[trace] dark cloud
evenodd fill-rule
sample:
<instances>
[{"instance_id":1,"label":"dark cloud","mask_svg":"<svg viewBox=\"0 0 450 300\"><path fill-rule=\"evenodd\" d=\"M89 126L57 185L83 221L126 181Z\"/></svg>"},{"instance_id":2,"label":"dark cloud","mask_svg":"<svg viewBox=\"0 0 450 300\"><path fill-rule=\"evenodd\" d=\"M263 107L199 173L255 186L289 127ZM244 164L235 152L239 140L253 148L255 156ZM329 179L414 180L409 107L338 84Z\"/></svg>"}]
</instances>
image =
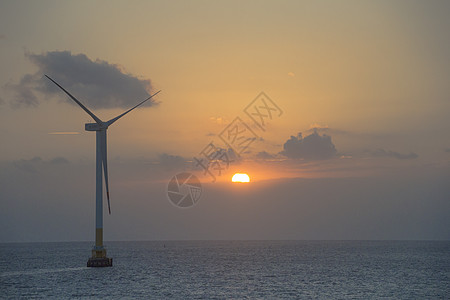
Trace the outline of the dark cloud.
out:
<instances>
[{"instance_id":1,"label":"dark cloud","mask_svg":"<svg viewBox=\"0 0 450 300\"><path fill-rule=\"evenodd\" d=\"M32 173L37 173L39 168L45 165L53 165L68 164L69 162L66 158L62 157L57 157L47 161L39 157L35 157L31 159L23 159L14 161L13 164L16 168L22 171Z\"/></svg>"},{"instance_id":2,"label":"dark cloud","mask_svg":"<svg viewBox=\"0 0 450 300\"><path fill-rule=\"evenodd\" d=\"M0 39L6 39L6 35L2 34L0 34Z\"/></svg>"},{"instance_id":3,"label":"dark cloud","mask_svg":"<svg viewBox=\"0 0 450 300\"><path fill-rule=\"evenodd\" d=\"M334 145L331 140L331 137L325 134L321 136L315 131L311 134L303 138L301 132L296 136L292 136L286 142L283 146L284 150L279 153L289 158L299 159L314 160L328 159L336 156L337 151Z\"/></svg>"},{"instance_id":4,"label":"dark cloud","mask_svg":"<svg viewBox=\"0 0 450 300\"><path fill-rule=\"evenodd\" d=\"M25 74L17 84L11 83L6 85L7 89L13 91L14 95L11 103L14 107L27 106L38 106L40 98L49 98L55 95L67 102L74 103L59 88L42 75L50 76L89 108L129 108L148 97L151 89L150 80L138 78L121 70L120 66L98 59L94 61L83 54L73 54L69 51L54 51L41 54L26 53L27 58L39 68L35 74ZM38 92L45 96L38 98ZM151 104L155 104L154 100Z\"/></svg>"},{"instance_id":5,"label":"dark cloud","mask_svg":"<svg viewBox=\"0 0 450 300\"><path fill-rule=\"evenodd\" d=\"M0 96L0 105L4 104L5 102Z\"/></svg>"},{"instance_id":6,"label":"dark cloud","mask_svg":"<svg viewBox=\"0 0 450 300\"><path fill-rule=\"evenodd\" d=\"M419 156L415 153L411 152L408 154L404 154L388 150L380 149L376 149L378 150L372 151L371 150L370 154L375 157L391 157L393 158L405 160L406 159L414 159L418 157Z\"/></svg>"},{"instance_id":7,"label":"dark cloud","mask_svg":"<svg viewBox=\"0 0 450 300\"><path fill-rule=\"evenodd\" d=\"M450 148L447 148L443 151L448 152L450 153Z\"/></svg>"}]
</instances>

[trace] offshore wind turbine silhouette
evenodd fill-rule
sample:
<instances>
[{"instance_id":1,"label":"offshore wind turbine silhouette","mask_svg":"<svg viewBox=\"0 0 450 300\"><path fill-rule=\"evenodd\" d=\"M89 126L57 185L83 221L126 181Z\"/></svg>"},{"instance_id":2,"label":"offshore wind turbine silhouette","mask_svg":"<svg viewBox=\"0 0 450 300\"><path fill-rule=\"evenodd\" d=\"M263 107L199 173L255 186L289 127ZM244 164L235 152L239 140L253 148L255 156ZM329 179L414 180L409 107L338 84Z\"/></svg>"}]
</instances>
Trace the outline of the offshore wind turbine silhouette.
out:
<instances>
[{"instance_id":1,"label":"offshore wind turbine silhouette","mask_svg":"<svg viewBox=\"0 0 450 300\"><path fill-rule=\"evenodd\" d=\"M121 118L159 93L160 91L155 93L146 99L125 112L110 120L105 122L102 121L79 101L53 79L46 75L44 75L62 90L84 110L88 114L95 120L95 123L85 123L85 131L96 131L96 220L95 245L92 251L92 257L88 259L87 266L90 267L103 267L112 266L112 258L108 258L106 255L106 250L103 244L103 208L102 204L103 198L103 179L102 172L104 175L105 183L108 207L109 214L111 214L109 193L107 159L107 131L108 127Z\"/></svg>"}]
</instances>

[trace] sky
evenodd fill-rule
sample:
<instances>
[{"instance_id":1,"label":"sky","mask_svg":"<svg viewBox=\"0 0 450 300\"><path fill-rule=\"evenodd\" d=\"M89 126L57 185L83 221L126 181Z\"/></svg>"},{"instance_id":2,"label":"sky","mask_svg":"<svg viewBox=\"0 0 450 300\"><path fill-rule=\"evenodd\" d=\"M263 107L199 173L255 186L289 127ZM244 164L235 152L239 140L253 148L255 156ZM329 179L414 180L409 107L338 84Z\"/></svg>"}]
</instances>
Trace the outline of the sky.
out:
<instances>
[{"instance_id":1,"label":"sky","mask_svg":"<svg viewBox=\"0 0 450 300\"><path fill-rule=\"evenodd\" d=\"M450 36L449 1L25 1L1 1L0 6L0 218L0 242L94 241L95 228L95 134L84 130L84 124L94 120L43 75L52 77L104 121L110 120L161 89L158 95L108 128L108 163L112 214L108 216L105 204L104 235L106 241L129 240L244 239L379 239L450 240ZM193 207L180 208L170 203L167 190L170 179L183 172L196 175L201 183L201 197ZM247 184L231 183L234 172L248 173L252 181ZM223 158L211 162L207 171L196 161L206 162L205 152ZM246 134L238 145L232 137L232 129Z\"/></svg>"}]
</instances>

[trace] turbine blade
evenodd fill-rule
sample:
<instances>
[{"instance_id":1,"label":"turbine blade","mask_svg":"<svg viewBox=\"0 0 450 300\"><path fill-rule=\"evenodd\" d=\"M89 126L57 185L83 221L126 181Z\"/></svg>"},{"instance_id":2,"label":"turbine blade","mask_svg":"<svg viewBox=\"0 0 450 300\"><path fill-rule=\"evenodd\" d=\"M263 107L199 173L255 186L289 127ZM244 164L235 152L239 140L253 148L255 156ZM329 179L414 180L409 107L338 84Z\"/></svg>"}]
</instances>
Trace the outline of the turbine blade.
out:
<instances>
[{"instance_id":1,"label":"turbine blade","mask_svg":"<svg viewBox=\"0 0 450 300\"><path fill-rule=\"evenodd\" d=\"M107 137L106 130L102 130L101 133L101 140L100 144L102 157L102 162L104 175L105 179L105 184L107 197L108 209L110 215L111 213L110 203L109 192L108 173L107 162Z\"/></svg>"},{"instance_id":2,"label":"turbine blade","mask_svg":"<svg viewBox=\"0 0 450 300\"><path fill-rule=\"evenodd\" d=\"M134 109L141 105L145 102L147 101L156 95L160 92L162 91L160 89L159 91L155 93L146 99L130 109L118 116L106 122L108 126L109 126L122 117Z\"/></svg>"},{"instance_id":3,"label":"turbine blade","mask_svg":"<svg viewBox=\"0 0 450 300\"><path fill-rule=\"evenodd\" d=\"M52 78L48 77L50 76L44 75L61 89L72 99L85 111L100 125L101 125L104 123L96 116L80 102L72 95L60 85L55 81Z\"/></svg>"}]
</instances>

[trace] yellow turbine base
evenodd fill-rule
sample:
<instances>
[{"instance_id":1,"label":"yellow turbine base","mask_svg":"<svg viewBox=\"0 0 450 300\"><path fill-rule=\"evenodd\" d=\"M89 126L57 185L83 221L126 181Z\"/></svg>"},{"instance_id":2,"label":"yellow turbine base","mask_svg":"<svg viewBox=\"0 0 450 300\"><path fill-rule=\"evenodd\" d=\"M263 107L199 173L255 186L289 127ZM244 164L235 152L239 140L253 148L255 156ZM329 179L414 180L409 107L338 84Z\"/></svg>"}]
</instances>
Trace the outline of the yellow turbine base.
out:
<instances>
[{"instance_id":1,"label":"yellow turbine base","mask_svg":"<svg viewBox=\"0 0 450 300\"><path fill-rule=\"evenodd\" d=\"M103 229L101 228L96 228L96 231L95 246L92 250L92 257L90 258L89 259L87 263L87 267L111 267L112 265L112 258L108 258L106 255L106 250L103 246Z\"/></svg>"},{"instance_id":2,"label":"yellow turbine base","mask_svg":"<svg viewBox=\"0 0 450 300\"><path fill-rule=\"evenodd\" d=\"M93 249L92 252L92 258L106 258L106 249L102 248L104 249Z\"/></svg>"},{"instance_id":3,"label":"yellow turbine base","mask_svg":"<svg viewBox=\"0 0 450 300\"><path fill-rule=\"evenodd\" d=\"M102 247L103 245L103 228L96 228L96 239L95 243L96 247Z\"/></svg>"}]
</instances>

